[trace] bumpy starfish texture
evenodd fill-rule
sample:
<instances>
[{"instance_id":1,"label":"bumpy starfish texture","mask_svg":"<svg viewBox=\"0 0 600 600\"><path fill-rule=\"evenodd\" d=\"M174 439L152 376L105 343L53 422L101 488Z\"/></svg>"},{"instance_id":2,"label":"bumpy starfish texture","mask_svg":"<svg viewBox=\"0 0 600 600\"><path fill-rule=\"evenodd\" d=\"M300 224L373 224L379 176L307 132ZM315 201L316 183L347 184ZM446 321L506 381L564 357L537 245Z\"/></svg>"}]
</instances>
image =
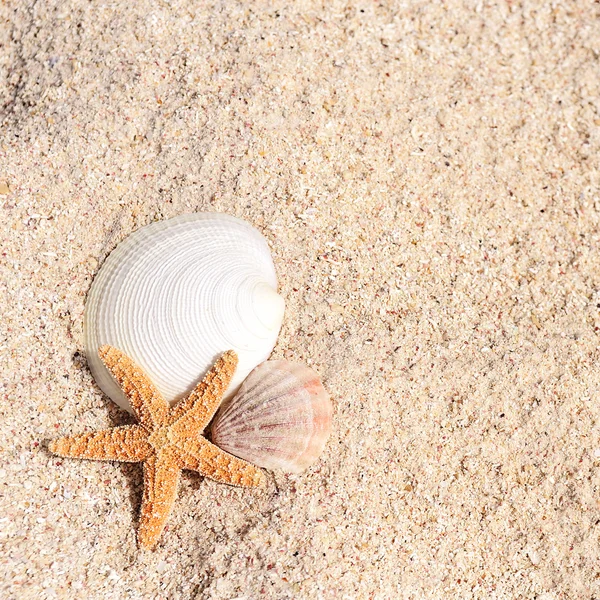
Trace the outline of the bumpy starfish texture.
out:
<instances>
[{"instance_id":1,"label":"bumpy starfish texture","mask_svg":"<svg viewBox=\"0 0 600 600\"><path fill-rule=\"evenodd\" d=\"M87 459L129 462L143 462L144 489L138 534L139 545L149 550L156 544L175 502L181 469L189 469L220 482L240 486L258 486L264 483L264 473L253 465L222 450L201 436L217 409L235 371L238 360L234 350L224 353L189 396L171 408L141 368L120 350L110 346L102 346L99 350L100 357L128 398L140 423L80 435L63 437L50 443L49 450L60 456Z\"/></svg>"}]
</instances>

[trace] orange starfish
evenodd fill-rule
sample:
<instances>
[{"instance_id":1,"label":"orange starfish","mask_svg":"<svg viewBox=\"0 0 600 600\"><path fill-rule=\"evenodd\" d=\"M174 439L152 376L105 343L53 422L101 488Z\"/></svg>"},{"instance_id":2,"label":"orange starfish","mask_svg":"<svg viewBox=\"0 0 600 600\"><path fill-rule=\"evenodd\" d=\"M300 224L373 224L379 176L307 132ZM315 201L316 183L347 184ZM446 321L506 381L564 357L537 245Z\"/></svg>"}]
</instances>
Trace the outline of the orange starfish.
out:
<instances>
[{"instance_id":1,"label":"orange starfish","mask_svg":"<svg viewBox=\"0 0 600 600\"><path fill-rule=\"evenodd\" d=\"M264 475L260 469L220 449L200 435L215 413L234 373L238 360L234 350L224 353L190 395L171 408L139 366L120 350L110 346L102 346L99 350L100 357L128 398L139 421L138 425L130 425L73 436L63 437L50 443L49 450L60 456L87 459L144 462L144 488L137 542L148 550L156 544L175 502L181 469L190 469L217 481L238 486L256 486L264 483Z\"/></svg>"}]
</instances>

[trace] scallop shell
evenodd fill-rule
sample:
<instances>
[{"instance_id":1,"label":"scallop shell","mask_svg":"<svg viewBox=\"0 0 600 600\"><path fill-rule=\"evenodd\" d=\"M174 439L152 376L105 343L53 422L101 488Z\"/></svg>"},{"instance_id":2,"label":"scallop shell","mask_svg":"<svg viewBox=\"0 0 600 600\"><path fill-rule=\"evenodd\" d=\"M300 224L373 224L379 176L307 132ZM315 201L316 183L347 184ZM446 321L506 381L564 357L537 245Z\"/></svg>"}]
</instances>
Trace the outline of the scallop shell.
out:
<instances>
[{"instance_id":1,"label":"scallop shell","mask_svg":"<svg viewBox=\"0 0 600 600\"><path fill-rule=\"evenodd\" d=\"M212 441L221 448L258 466L270 469L280 469L294 473L301 472L317 460L323 450L331 429L332 407L329 397L316 373L308 367L283 360L265 362L254 369L242 385L237 395L222 407L213 422L211 430Z\"/></svg>"},{"instance_id":2,"label":"scallop shell","mask_svg":"<svg viewBox=\"0 0 600 600\"><path fill-rule=\"evenodd\" d=\"M221 353L233 348L239 356L239 366L224 398L231 396L254 367L268 358L275 344L283 320L284 301L277 293L277 279L268 245L259 232L243 220L221 213L198 213L179 216L141 228L120 243L106 260L93 281L86 304L84 328L86 354L91 371L100 388L121 407L131 411L128 401L98 356L98 348L105 344L118 347L143 368L167 401L174 402L189 392Z\"/></svg>"}]
</instances>

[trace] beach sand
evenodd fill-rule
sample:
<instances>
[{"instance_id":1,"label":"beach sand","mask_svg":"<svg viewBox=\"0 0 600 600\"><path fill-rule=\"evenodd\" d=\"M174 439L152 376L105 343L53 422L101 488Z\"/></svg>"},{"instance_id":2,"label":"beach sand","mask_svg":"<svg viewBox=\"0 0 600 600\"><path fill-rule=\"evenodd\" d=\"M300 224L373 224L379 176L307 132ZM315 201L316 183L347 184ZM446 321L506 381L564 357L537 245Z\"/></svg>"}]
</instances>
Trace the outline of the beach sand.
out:
<instances>
[{"instance_id":1,"label":"beach sand","mask_svg":"<svg viewBox=\"0 0 600 600\"><path fill-rule=\"evenodd\" d=\"M355 599L482 598L551 600L600 597L600 269L600 5L596 2L294 2L110 2L10 0L0 3L0 597L7 599ZM287 308L274 357L302 361L319 371L335 405L334 430L321 460L303 475L270 474L265 490L241 490L184 474L175 509L155 552L141 552L135 544L142 482L140 466L58 459L47 452L47 442L57 436L121 424L126 418L95 384L85 362L82 331L86 293L103 260L122 239L141 226L186 212L223 211L250 221L269 240Z\"/></svg>"}]
</instances>

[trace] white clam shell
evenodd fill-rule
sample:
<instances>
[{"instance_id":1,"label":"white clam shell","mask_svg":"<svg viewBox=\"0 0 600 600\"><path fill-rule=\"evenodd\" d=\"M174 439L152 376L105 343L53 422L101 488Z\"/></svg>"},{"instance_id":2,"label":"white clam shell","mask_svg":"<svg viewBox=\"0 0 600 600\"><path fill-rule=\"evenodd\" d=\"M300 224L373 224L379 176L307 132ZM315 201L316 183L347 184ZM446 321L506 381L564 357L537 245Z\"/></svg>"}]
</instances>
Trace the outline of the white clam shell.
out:
<instances>
[{"instance_id":1,"label":"white clam shell","mask_svg":"<svg viewBox=\"0 0 600 600\"><path fill-rule=\"evenodd\" d=\"M270 469L281 469L288 472L299 473L315 462L323 450L331 429L332 407L329 397L316 373L306 366L284 360L264 362L252 371L234 398L224 404L213 421L211 432L212 441L221 448L258 466Z\"/></svg>"},{"instance_id":2,"label":"white clam shell","mask_svg":"<svg viewBox=\"0 0 600 600\"><path fill-rule=\"evenodd\" d=\"M197 213L184 215L143 227L129 236L110 254L95 277L86 302L84 326L86 355L93 376L103 391L124 409L131 410L127 399L100 360L97 352L100 345L109 344L122 350L144 369L166 400L172 403L189 393L221 353L230 349L237 351L239 364L225 398L232 395L253 368L267 358L274 347L283 319L284 301L277 293L277 279L268 245L259 232L246 222L222 213Z\"/></svg>"}]
</instances>

